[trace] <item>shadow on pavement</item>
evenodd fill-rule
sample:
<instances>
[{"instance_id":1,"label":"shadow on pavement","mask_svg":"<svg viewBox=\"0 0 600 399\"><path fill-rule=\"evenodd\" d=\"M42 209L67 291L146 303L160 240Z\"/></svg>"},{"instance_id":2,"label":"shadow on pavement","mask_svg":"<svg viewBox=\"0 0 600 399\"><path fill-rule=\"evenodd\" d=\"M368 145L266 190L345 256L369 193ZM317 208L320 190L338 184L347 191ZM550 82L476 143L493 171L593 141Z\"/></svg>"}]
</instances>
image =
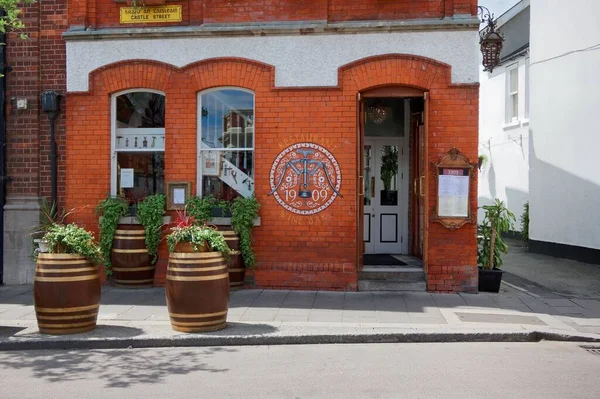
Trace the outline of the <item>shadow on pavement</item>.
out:
<instances>
[{"instance_id":1,"label":"shadow on pavement","mask_svg":"<svg viewBox=\"0 0 600 399\"><path fill-rule=\"evenodd\" d=\"M228 369L211 367L208 362L213 355L218 352L238 352L235 348L211 348L172 352L168 348L142 351L134 349L100 350L34 351L4 352L0 358L0 371L9 369L26 370L34 377L53 383L86 380L103 380L106 388L128 388L135 385L146 384L162 384L170 375L184 375L194 372L203 371L209 373L227 373Z\"/></svg>"}]
</instances>

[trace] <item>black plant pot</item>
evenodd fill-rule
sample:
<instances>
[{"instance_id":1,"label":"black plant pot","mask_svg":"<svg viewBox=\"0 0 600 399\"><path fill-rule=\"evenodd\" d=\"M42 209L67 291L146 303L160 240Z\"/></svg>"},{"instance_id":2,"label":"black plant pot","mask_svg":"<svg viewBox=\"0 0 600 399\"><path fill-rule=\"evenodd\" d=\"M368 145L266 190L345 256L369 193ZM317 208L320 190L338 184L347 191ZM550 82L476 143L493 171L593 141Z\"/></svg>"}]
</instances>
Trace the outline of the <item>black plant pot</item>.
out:
<instances>
[{"instance_id":1,"label":"black plant pot","mask_svg":"<svg viewBox=\"0 0 600 399\"><path fill-rule=\"evenodd\" d=\"M491 270L479 268L479 275L478 290L481 292L486 292L499 293L503 272L503 271L495 268Z\"/></svg>"}]
</instances>

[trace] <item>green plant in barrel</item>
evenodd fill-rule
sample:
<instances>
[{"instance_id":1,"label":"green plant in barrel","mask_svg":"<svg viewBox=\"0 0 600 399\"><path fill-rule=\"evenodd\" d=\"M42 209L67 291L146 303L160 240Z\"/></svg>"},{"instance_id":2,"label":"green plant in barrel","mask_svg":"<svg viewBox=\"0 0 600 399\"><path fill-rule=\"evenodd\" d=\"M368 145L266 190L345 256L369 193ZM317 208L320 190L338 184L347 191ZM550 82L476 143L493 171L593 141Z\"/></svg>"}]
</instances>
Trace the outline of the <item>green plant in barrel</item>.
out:
<instances>
[{"instance_id":1,"label":"green plant in barrel","mask_svg":"<svg viewBox=\"0 0 600 399\"><path fill-rule=\"evenodd\" d=\"M99 245L95 242L93 234L78 226L74 223L69 224L51 224L43 238L47 242L48 248L48 253L59 254L74 254L82 256L89 260L93 264L100 264L103 260L103 254Z\"/></svg>"},{"instance_id":2,"label":"green plant in barrel","mask_svg":"<svg viewBox=\"0 0 600 399\"><path fill-rule=\"evenodd\" d=\"M177 246L181 243L190 243L194 252L204 252L208 249L214 251L222 253L226 258L231 252L223 236L218 230L200 223L193 217L189 215L184 211L183 213L178 213L178 217L166 238L170 252L177 252Z\"/></svg>"},{"instance_id":3,"label":"green plant in barrel","mask_svg":"<svg viewBox=\"0 0 600 399\"><path fill-rule=\"evenodd\" d=\"M162 237L163 215L164 217L166 199L164 194L155 194L147 197L138 203L137 208L137 220L144 226L145 232L145 241L148 252L151 258L151 263L155 264L158 258L158 250Z\"/></svg>"},{"instance_id":4,"label":"green plant in barrel","mask_svg":"<svg viewBox=\"0 0 600 399\"><path fill-rule=\"evenodd\" d=\"M108 276L112 274L111 265L111 254L115 232L119 223L120 218L128 215L129 211L129 205L125 200L119 197L110 197L110 196L100 202L96 208L96 214L102 216L99 223L100 229L100 246L105 262L105 272Z\"/></svg>"},{"instance_id":5,"label":"green plant in barrel","mask_svg":"<svg viewBox=\"0 0 600 399\"><path fill-rule=\"evenodd\" d=\"M255 260L255 255L252 246L252 236L251 232L255 218L257 217L260 206L255 196L247 198L241 197L235 198L231 205L231 211L232 215L231 220L231 224L234 231L240 236L240 248L245 265L249 268L253 267Z\"/></svg>"},{"instance_id":6,"label":"green plant in barrel","mask_svg":"<svg viewBox=\"0 0 600 399\"><path fill-rule=\"evenodd\" d=\"M496 199L494 205L487 205L482 207L485 211L485 215L482 224L478 226L478 263L485 269L490 270L496 268L500 268L503 262L502 255L507 253L508 247L502 238L501 234L509 231L516 219L514 215L505 205L503 201Z\"/></svg>"}]
</instances>

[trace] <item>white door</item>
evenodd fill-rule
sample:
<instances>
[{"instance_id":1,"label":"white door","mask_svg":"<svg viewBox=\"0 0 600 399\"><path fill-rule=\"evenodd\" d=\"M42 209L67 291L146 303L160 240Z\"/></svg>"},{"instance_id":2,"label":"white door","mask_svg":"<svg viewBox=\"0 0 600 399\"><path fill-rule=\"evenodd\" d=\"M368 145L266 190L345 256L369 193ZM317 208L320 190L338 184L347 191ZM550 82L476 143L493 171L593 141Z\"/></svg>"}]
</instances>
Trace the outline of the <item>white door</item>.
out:
<instances>
[{"instance_id":1,"label":"white door","mask_svg":"<svg viewBox=\"0 0 600 399\"><path fill-rule=\"evenodd\" d=\"M365 138L364 147L364 177L365 181L364 208L364 238L366 254L408 254L408 208L406 183L408 179L408 152L405 148L405 138Z\"/></svg>"}]
</instances>

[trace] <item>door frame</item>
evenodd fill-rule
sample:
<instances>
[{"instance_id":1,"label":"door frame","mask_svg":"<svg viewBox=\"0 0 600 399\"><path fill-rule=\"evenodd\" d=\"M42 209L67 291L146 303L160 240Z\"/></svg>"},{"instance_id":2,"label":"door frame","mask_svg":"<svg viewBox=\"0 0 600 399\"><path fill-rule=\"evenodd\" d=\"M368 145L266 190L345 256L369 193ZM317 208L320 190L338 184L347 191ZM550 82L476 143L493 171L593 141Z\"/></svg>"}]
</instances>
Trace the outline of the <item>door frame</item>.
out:
<instances>
[{"instance_id":1,"label":"door frame","mask_svg":"<svg viewBox=\"0 0 600 399\"><path fill-rule=\"evenodd\" d=\"M357 271L361 271L364 265L364 224L363 220L364 210L364 179L363 175L364 167L364 114L365 116L364 107L365 99L377 97L420 97L424 99L424 151L425 165L427 165L428 155L429 96L429 92L423 89L411 86L393 85L391 86L383 86L365 90L357 93L356 102L356 109L357 115L356 120L357 144L356 149L357 159L356 184L357 202L355 218L357 227L355 237L356 259ZM423 228L424 229L423 248L423 266L427 272L428 225L426 217ZM429 173L424 173L424 190L425 198L424 200L425 212L427 212L429 204L428 198L429 190ZM410 164L410 153L407 159Z\"/></svg>"}]
</instances>

